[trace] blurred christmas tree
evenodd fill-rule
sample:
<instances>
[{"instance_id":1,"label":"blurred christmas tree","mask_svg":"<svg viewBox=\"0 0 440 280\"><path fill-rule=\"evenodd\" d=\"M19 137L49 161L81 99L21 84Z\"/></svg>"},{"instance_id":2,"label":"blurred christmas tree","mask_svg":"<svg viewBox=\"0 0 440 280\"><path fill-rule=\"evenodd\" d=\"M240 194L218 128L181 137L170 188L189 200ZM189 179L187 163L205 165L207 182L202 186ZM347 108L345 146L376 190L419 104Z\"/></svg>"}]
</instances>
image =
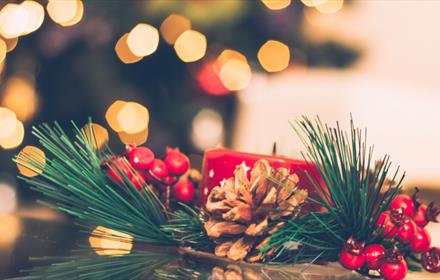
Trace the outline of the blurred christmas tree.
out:
<instances>
[{"instance_id":1,"label":"blurred christmas tree","mask_svg":"<svg viewBox=\"0 0 440 280\"><path fill-rule=\"evenodd\" d=\"M334 12L342 8L343 1L321 1L319 6L313 7L315 1L225 1L217 0L195 1L137 1L129 3L114 1L70 1L76 5L50 0L46 4L41 27L30 35L25 32L20 33L18 45L8 54L3 73L1 99L2 105L6 107L7 86L14 79L26 80L34 92L34 100L24 97L20 98L16 107L25 108L34 106L37 112L33 118L30 114L24 119L26 132L32 124L56 119L63 123L72 120L80 124L87 121L87 116L91 116L95 122L106 125L105 114L108 107L117 100L134 101L146 106L150 110L149 145L155 150L163 150L164 143L180 147L187 153L196 153L206 146L206 141L229 144L231 135L227 133L231 128L235 110L235 96L233 92L247 86L254 72L278 72L288 67L328 67L347 68L359 57L357 50L332 41L316 43L308 39L302 29L306 11L313 10L322 13ZM201 126L207 119L217 125L217 135L197 143L197 132L193 127L197 119ZM14 151L1 153L3 169L13 171L9 161ZM11 20L5 11L10 3L2 2L1 17ZM5 42L9 44L11 40L2 26L1 33ZM113 145L122 142L115 139L118 134L110 133ZM10 1L16 6L25 6L24 2ZM36 13L39 7L34 7L31 13ZM140 23L148 24L135 28ZM192 29L198 32L183 32ZM26 133L24 143L29 140Z\"/></svg>"}]
</instances>

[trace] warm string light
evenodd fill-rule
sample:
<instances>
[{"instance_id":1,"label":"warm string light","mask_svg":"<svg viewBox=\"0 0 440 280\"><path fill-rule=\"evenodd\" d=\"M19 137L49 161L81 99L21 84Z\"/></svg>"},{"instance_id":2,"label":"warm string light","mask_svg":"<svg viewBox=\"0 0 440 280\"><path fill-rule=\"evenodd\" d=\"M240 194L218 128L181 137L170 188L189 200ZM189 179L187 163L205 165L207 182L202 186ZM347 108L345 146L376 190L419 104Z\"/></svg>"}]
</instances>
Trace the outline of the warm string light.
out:
<instances>
[{"instance_id":1,"label":"warm string light","mask_svg":"<svg viewBox=\"0 0 440 280\"><path fill-rule=\"evenodd\" d=\"M123 63L128 64L135 63L139 61L144 57L140 56L136 56L130 49L127 43L127 40L129 33L126 33L118 40L115 47L115 51L118 57Z\"/></svg>"},{"instance_id":2,"label":"warm string light","mask_svg":"<svg viewBox=\"0 0 440 280\"><path fill-rule=\"evenodd\" d=\"M5 41L1 39L0 40L0 63L3 63L6 57L7 49L7 45Z\"/></svg>"},{"instance_id":3,"label":"warm string light","mask_svg":"<svg viewBox=\"0 0 440 280\"><path fill-rule=\"evenodd\" d=\"M266 71L271 72L278 72L283 70L288 67L290 59L290 52L288 46L278 41L273 40L269 40L264 44L261 47L258 52L257 57L261 65Z\"/></svg>"},{"instance_id":4,"label":"warm string light","mask_svg":"<svg viewBox=\"0 0 440 280\"><path fill-rule=\"evenodd\" d=\"M207 48L207 41L205 35L197 31L193 30L187 30L181 34L176 40L174 46L177 55L182 61L187 62L194 62L199 60L205 56Z\"/></svg>"},{"instance_id":5,"label":"warm string light","mask_svg":"<svg viewBox=\"0 0 440 280\"><path fill-rule=\"evenodd\" d=\"M89 243L91 247L97 255L114 256L119 256L128 254L131 252L133 245L133 237L127 234L123 233L107 228L99 226L93 230L89 239Z\"/></svg>"},{"instance_id":6,"label":"warm string light","mask_svg":"<svg viewBox=\"0 0 440 280\"><path fill-rule=\"evenodd\" d=\"M21 224L20 220L17 216L10 214L8 215L4 215L0 216L0 248L7 248L11 246L15 241L19 235L21 231Z\"/></svg>"},{"instance_id":7,"label":"warm string light","mask_svg":"<svg viewBox=\"0 0 440 280\"><path fill-rule=\"evenodd\" d=\"M119 137L124 144L129 144L140 145L146 142L148 137L149 115L148 109L140 104L135 102L127 102L120 100L118 100L111 104L106 113L105 117L109 125L114 131L118 133Z\"/></svg>"},{"instance_id":8,"label":"warm string light","mask_svg":"<svg viewBox=\"0 0 440 280\"><path fill-rule=\"evenodd\" d=\"M9 39L15 38L24 35L28 34L37 30L42 24L44 20L44 9L41 4L35 1L28 0L18 4L10 3L5 5L0 12L0 33L4 38Z\"/></svg>"},{"instance_id":9,"label":"warm string light","mask_svg":"<svg viewBox=\"0 0 440 280\"><path fill-rule=\"evenodd\" d=\"M16 161L17 167L20 173L21 174L27 177L34 177L40 175L43 171L46 164L46 157L44 152L40 149L36 147L32 146L25 146L20 152L17 156Z\"/></svg>"},{"instance_id":10,"label":"warm string light","mask_svg":"<svg viewBox=\"0 0 440 280\"><path fill-rule=\"evenodd\" d=\"M109 140L109 134L107 130L107 129L100 125L95 123L94 123L89 124L91 125L87 124L81 130L83 134L86 138L88 142L95 149L99 149L103 147Z\"/></svg>"},{"instance_id":11,"label":"warm string light","mask_svg":"<svg viewBox=\"0 0 440 280\"><path fill-rule=\"evenodd\" d=\"M158 30L154 27L147 24L142 23L136 25L129 33L127 39L127 44L131 52L136 56L140 57L144 57L149 55L153 53L157 50L159 43L159 34Z\"/></svg>"},{"instance_id":12,"label":"warm string light","mask_svg":"<svg viewBox=\"0 0 440 280\"><path fill-rule=\"evenodd\" d=\"M5 43L6 43L7 51L8 52L10 52L14 50L18 43L18 37L14 37L16 38L6 39L7 38L2 38Z\"/></svg>"},{"instance_id":13,"label":"warm string light","mask_svg":"<svg viewBox=\"0 0 440 280\"><path fill-rule=\"evenodd\" d=\"M306 6L310 8L316 8L319 12L323 14L327 14L334 13L340 10L343 6L344 0L301 0L302 3Z\"/></svg>"},{"instance_id":14,"label":"warm string light","mask_svg":"<svg viewBox=\"0 0 440 280\"><path fill-rule=\"evenodd\" d=\"M218 56L216 60L208 63L203 66L198 74L197 78L201 86L208 94L219 95L227 94L228 92L233 91L241 90L245 88L249 85L252 74L251 69L246 57L238 51L226 49Z\"/></svg>"},{"instance_id":15,"label":"warm string light","mask_svg":"<svg viewBox=\"0 0 440 280\"><path fill-rule=\"evenodd\" d=\"M118 133L119 139L120 139L122 143L137 146L144 144L147 141L148 137L148 128L146 128L146 129L137 133L129 133L122 131Z\"/></svg>"},{"instance_id":16,"label":"warm string light","mask_svg":"<svg viewBox=\"0 0 440 280\"><path fill-rule=\"evenodd\" d=\"M218 71L216 65L216 61L211 61L204 64L197 74L197 79L202 89L207 93L213 95L224 95L230 93L230 92L223 84L220 79L218 75Z\"/></svg>"},{"instance_id":17,"label":"warm string light","mask_svg":"<svg viewBox=\"0 0 440 280\"><path fill-rule=\"evenodd\" d=\"M15 188L8 183L4 182L0 182L0 216L12 213L15 211L17 205L16 194Z\"/></svg>"},{"instance_id":18,"label":"warm string light","mask_svg":"<svg viewBox=\"0 0 440 280\"><path fill-rule=\"evenodd\" d=\"M344 0L321 0L315 7L318 11L324 14L327 14L334 13L340 10L343 6L343 4Z\"/></svg>"},{"instance_id":19,"label":"warm string light","mask_svg":"<svg viewBox=\"0 0 440 280\"><path fill-rule=\"evenodd\" d=\"M159 43L159 34L158 30L154 27L147 24L142 23L136 25L131 31L123 35L117 42L115 47L115 51L118 57L123 63L128 64L135 63L139 61L146 56L153 54L157 50Z\"/></svg>"},{"instance_id":20,"label":"warm string light","mask_svg":"<svg viewBox=\"0 0 440 280\"><path fill-rule=\"evenodd\" d=\"M163 21L160 27L160 32L163 38L168 44L173 45L179 36L184 32L191 29L191 23L189 19L181 15L173 14L171 14Z\"/></svg>"},{"instance_id":21,"label":"warm string light","mask_svg":"<svg viewBox=\"0 0 440 280\"><path fill-rule=\"evenodd\" d=\"M291 0L261 0L261 1L268 9L273 10L280 10L285 8L291 4Z\"/></svg>"},{"instance_id":22,"label":"warm string light","mask_svg":"<svg viewBox=\"0 0 440 280\"><path fill-rule=\"evenodd\" d=\"M24 136L24 127L21 121L16 118L16 114L8 108L0 107L0 146L5 149L10 149L14 148L18 146L22 143Z\"/></svg>"},{"instance_id":23,"label":"warm string light","mask_svg":"<svg viewBox=\"0 0 440 280\"><path fill-rule=\"evenodd\" d=\"M241 90L245 88L249 85L251 77L252 72L247 60L244 55L236 51L227 49L222 52L217 59L217 64L218 74L221 81L224 86L229 90L234 91Z\"/></svg>"},{"instance_id":24,"label":"warm string light","mask_svg":"<svg viewBox=\"0 0 440 280\"><path fill-rule=\"evenodd\" d=\"M38 97L35 90L35 86L33 81L23 76L12 76L5 82L3 93L3 97L1 101L1 105L12 110L20 121L25 122L32 118L37 110L38 104Z\"/></svg>"},{"instance_id":25,"label":"warm string light","mask_svg":"<svg viewBox=\"0 0 440 280\"><path fill-rule=\"evenodd\" d=\"M193 143L198 149L202 150L213 148L218 144L223 142L223 121L221 115L217 112L211 109L202 109L194 118L192 122L192 129L191 138Z\"/></svg>"},{"instance_id":26,"label":"warm string light","mask_svg":"<svg viewBox=\"0 0 440 280\"><path fill-rule=\"evenodd\" d=\"M52 20L60 25L65 27L74 25L78 23L82 19L84 11L84 7L81 0L49 0L46 8L49 16Z\"/></svg>"}]
</instances>

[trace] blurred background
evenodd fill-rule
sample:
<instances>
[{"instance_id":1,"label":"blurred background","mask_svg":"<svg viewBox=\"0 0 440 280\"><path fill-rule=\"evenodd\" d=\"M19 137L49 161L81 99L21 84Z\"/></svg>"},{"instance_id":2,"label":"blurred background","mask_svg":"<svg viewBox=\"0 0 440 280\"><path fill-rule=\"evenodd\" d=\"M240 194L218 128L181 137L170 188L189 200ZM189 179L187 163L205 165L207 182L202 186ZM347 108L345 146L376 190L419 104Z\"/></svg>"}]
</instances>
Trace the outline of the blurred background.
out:
<instances>
[{"instance_id":1,"label":"blurred background","mask_svg":"<svg viewBox=\"0 0 440 280\"><path fill-rule=\"evenodd\" d=\"M440 63L440 38L438 34L440 1L276 0L247 1L217 0L84 1L68 0L29 1L1 1L0 10L0 278L17 275L18 270L31 267L28 256L65 255L81 237L68 218L35 203L40 197L16 178L18 171L11 158L27 145L38 146L31 134L31 126L42 123L57 121L69 132L72 120L81 128L91 117L100 140L108 143L116 151L122 151L125 143L147 144L160 156L166 145L179 147L190 156L193 166L200 167L204 150L220 145L244 151L270 153L275 141L280 154L299 158L302 147L288 122L304 115L317 116L333 126L338 119L344 127L351 115L359 126L368 128L369 142L374 143L378 158L386 152L407 172L406 190L416 185L423 187L422 196L440 201L440 80L438 76ZM434 244L440 245L440 234L433 235Z\"/></svg>"}]
</instances>

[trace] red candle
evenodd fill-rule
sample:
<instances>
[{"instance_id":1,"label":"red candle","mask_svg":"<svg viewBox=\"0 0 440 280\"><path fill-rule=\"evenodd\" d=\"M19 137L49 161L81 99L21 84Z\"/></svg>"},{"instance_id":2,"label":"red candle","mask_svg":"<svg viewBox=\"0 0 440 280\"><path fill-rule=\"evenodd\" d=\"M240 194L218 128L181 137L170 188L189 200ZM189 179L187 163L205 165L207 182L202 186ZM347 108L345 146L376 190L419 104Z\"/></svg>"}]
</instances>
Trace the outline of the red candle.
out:
<instances>
[{"instance_id":1,"label":"red candle","mask_svg":"<svg viewBox=\"0 0 440 280\"><path fill-rule=\"evenodd\" d=\"M203 179L199 192L199 205L203 206L206 202L207 197L212 188L219 185L223 179L233 177L236 166L243 163L251 169L256 161L262 158L267 159L273 168L278 168L283 167L289 169L290 173L296 173L299 177L299 187L307 189L310 197L315 199L318 198L315 190L305 172L307 172L310 176L319 178L317 169L313 166L309 166L304 160L295 160L273 155L264 155L240 152L233 151L225 149L213 149L205 152L202 171ZM312 210L317 210L315 206Z\"/></svg>"}]
</instances>

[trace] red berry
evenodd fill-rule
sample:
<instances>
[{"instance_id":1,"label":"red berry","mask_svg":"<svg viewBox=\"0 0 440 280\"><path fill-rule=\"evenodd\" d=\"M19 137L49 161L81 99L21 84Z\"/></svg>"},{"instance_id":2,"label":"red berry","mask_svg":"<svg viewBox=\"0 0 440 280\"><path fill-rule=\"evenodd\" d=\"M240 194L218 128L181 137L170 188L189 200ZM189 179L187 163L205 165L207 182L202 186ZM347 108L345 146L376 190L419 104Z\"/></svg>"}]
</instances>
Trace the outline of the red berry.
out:
<instances>
[{"instance_id":1,"label":"red berry","mask_svg":"<svg viewBox=\"0 0 440 280\"><path fill-rule=\"evenodd\" d=\"M184 180L182 180L178 182L172 187L173 194L176 199L181 201L185 203L189 203L193 201L195 193L195 189L193 183L190 181Z\"/></svg>"},{"instance_id":2,"label":"red berry","mask_svg":"<svg viewBox=\"0 0 440 280\"><path fill-rule=\"evenodd\" d=\"M409 243L413 238L416 232L417 225L416 227L415 223L411 220L412 219L406 218L403 223L398 229L397 238L403 243Z\"/></svg>"},{"instance_id":3,"label":"red berry","mask_svg":"<svg viewBox=\"0 0 440 280\"><path fill-rule=\"evenodd\" d=\"M421 204L418 208L413 218L414 222L420 227L425 227L428 223L427 219L426 218L426 211L427 207L425 204Z\"/></svg>"},{"instance_id":4,"label":"red berry","mask_svg":"<svg viewBox=\"0 0 440 280\"><path fill-rule=\"evenodd\" d=\"M376 226L378 228L383 228L382 236L386 237L387 238L391 238L398 232L398 228L397 227L394 223L391 218L391 212L388 210L381 213L377 221Z\"/></svg>"},{"instance_id":5,"label":"red berry","mask_svg":"<svg viewBox=\"0 0 440 280\"><path fill-rule=\"evenodd\" d=\"M339 258L339 260L343 267L344 267L351 270L356 270L362 267L365 262L366 258L364 254L359 254L359 255L351 253L345 249L341 251Z\"/></svg>"},{"instance_id":6,"label":"red berry","mask_svg":"<svg viewBox=\"0 0 440 280\"><path fill-rule=\"evenodd\" d=\"M430 272L436 273L440 272L440 249L436 247L432 247L429 251L422 253L421 258L421 263L425 270L429 271Z\"/></svg>"},{"instance_id":7,"label":"red berry","mask_svg":"<svg viewBox=\"0 0 440 280\"><path fill-rule=\"evenodd\" d=\"M425 252L429 250L431 239L429 234L427 230L423 228L418 227L414 236L412 240L411 239L410 247L413 252Z\"/></svg>"},{"instance_id":8,"label":"red berry","mask_svg":"<svg viewBox=\"0 0 440 280\"><path fill-rule=\"evenodd\" d=\"M176 177L172 176L168 176L164 178L164 183L167 185L174 185L172 184L176 183Z\"/></svg>"},{"instance_id":9,"label":"red berry","mask_svg":"<svg viewBox=\"0 0 440 280\"><path fill-rule=\"evenodd\" d=\"M382 245L378 244L371 244L366 247L364 251L364 254L366 258L366 264L369 269L377 270L380 266L383 258L384 258L385 254L385 249Z\"/></svg>"},{"instance_id":10,"label":"red berry","mask_svg":"<svg viewBox=\"0 0 440 280\"><path fill-rule=\"evenodd\" d=\"M179 176L185 173L189 168L190 162L187 156L182 153L176 148L175 149L167 148L166 155L164 161L164 162L168 168L170 174L177 176Z\"/></svg>"},{"instance_id":11,"label":"red berry","mask_svg":"<svg viewBox=\"0 0 440 280\"><path fill-rule=\"evenodd\" d=\"M399 262L388 262L384 261L381 265L380 268L380 273L382 277L386 280L400 280L404 279L408 271L407 265L406 261L402 258Z\"/></svg>"},{"instance_id":12,"label":"red berry","mask_svg":"<svg viewBox=\"0 0 440 280\"><path fill-rule=\"evenodd\" d=\"M141 174L135 174L130 180L134 187L139 190L146 184L146 182L144 178Z\"/></svg>"},{"instance_id":13,"label":"red berry","mask_svg":"<svg viewBox=\"0 0 440 280\"><path fill-rule=\"evenodd\" d=\"M393 200L390 205L390 209L397 210L402 209L404 215L409 217L413 217L415 213L415 206L413 201L411 197L407 195L399 194Z\"/></svg>"},{"instance_id":14,"label":"red berry","mask_svg":"<svg viewBox=\"0 0 440 280\"><path fill-rule=\"evenodd\" d=\"M129 154L132 150L136 148L136 146L134 145L128 144L125 146L126 154Z\"/></svg>"},{"instance_id":15,"label":"red berry","mask_svg":"<svg viewBox=\"0 0 440 280\"><path fill-rule=\"evenodd\" d=\"M123 183L124 181L124 175L130 179L131 179L133 174L132 173L129 167L129 165L123 157L116 157L118 158L113 158L112 160L105 163L108 167L108 174L115 182L119 183Z\"/></svg>"},{"instance_id":16,"label":"red berry","mask_svg":"<svg viewBox=\"0 0 440 280\"><path fill-rule=\"evenodd\" d=\"M154 160L150 168L150 172L153 173L151 174L161 180L168 176L168 169L164 162L162 160L158 159L154 159Z\"/></svg>"},{"instance_id":17,"label":"red berry","mask_svg":"<svg viewBox=\"0 0 440 280\"><path fill-rule=\"evenodd\" d=\"M149 148L145 147L138 147L131 149L131 150L128 154L128 156L130 163L135 169L140 170L145 170L149 168L150 168L153 163L154 159L154 154Z\"/></svg>"}]
</instances>

